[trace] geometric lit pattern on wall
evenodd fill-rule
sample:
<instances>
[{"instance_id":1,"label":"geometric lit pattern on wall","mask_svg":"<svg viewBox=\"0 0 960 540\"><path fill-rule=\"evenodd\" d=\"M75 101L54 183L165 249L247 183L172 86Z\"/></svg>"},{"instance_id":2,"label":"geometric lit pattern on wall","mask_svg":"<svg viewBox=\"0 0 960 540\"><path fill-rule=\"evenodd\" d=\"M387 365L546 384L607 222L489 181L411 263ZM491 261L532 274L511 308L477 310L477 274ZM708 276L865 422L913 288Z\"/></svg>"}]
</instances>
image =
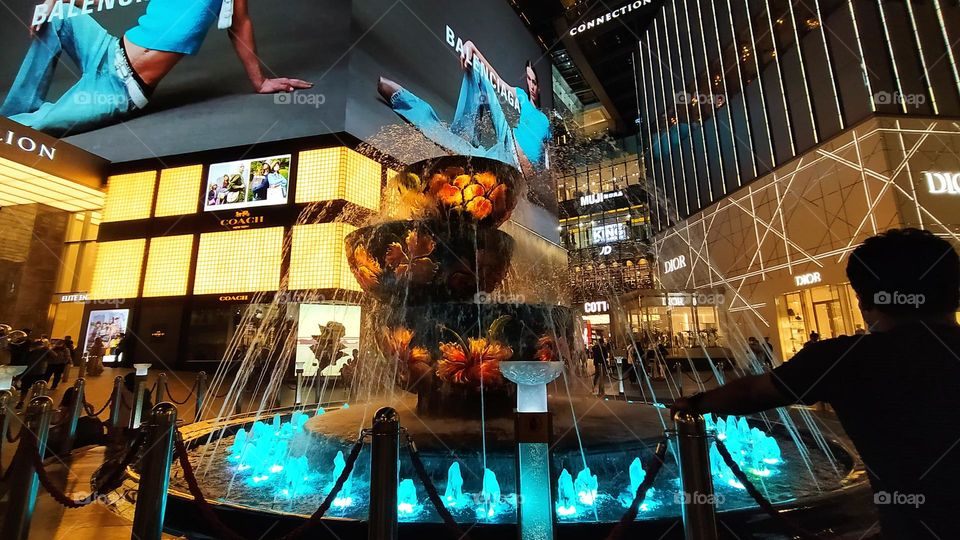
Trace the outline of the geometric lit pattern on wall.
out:
<instances>
[{"instance_id":1,"label":"geometric lit pattern on wall","mask_svg":"<svg viewBox=\"0 0 960 540\"><path fill-rule=\"evenodd\" d=\"M960 246L960 199L929 195L924 170L960 170L960 129L955 122L878 116L838 135L657 235L654 240L658 277L664 287L672 290L723 289L729 312L751 312L764 326L770 323L756 310L764 304L751 304L755 287L766 279L787 279L796 272L814 272L829 265L843 265L846 257L867 238L894 227L922 227ZM685 255L688 269L664 274L664 262ZM661 191L659 201L667 200Z\"/></svg>"},{"instance_id":2,"label":"geometric lit pattern on wall","mask_svg":"<svg viewBox=\"0 0 960 540\"><path fill-rule=\"evenodd\" d=\"M340 289L356 291L361 290L347 263L344 248L344 237L356 229L353 225L340 222L294 226L292 236L289 289L293 290L316 289Z\"/></svg>"},{"instance_id":3,"label":"geometric lit pattern on wall","mask_svg":"<svg viewBox=\"0 0 960 540\"><path fill-rule=\"evenodd\" d=\"M103 213L103 222L111 222L142 219L149 218L155 189L156 171L145 171L136 173L112 176L108 178L107 193Z\"/></svg>"},{"instance_id":4,"label":"geometric lit pattern on wall","mask_svg":"<svg viewBox=\"0 0 960 540\"><path fill-rule=\"evenodd\" d=\"M346 147L336 147L300 152L296 180L296 203L305 203L334 200L345 200L366 208L379 210L381 186L381 164Z\"/></svg>"},{"instance_id":5,"label":"geometric lit pattern on wall","mask_svg":"<svg viewBox=\"0 0 960 540\"><path fill-rule=\"evenodd\" d=\"M89 298L93 300L121 299L138 297L140 278L146 239L127 240L99 243Z\"/></svg>"},{"instance_id":6,"label":"geometric lit pattern on wall","mask_svg":"<svg viewBox=\"0 0 960 540\"><path fill-rule=\"evenodd\" d=\"M194 294L210 294L242 292L274 291L278 289L280 278L281 255L284 232L282 226L272 228L219 232L200 235L194 290Z\"/></svg>"},{"instance_id":7,"label":"geometric lit pattern on wall","mask_svg":"<svg viewBox=\"0 0 960 540\"><path fill-rule=\"evenodd\" d=\"M158 190L156 207L154 215L158 217L191 214L197 211L202 171L202 165L188 166L161 170Z\"/></svg>"},{"instance_id":8,"label":"geometric lit pattern on wall","mask_svg":"<svg viewBox=\"0 0 960 540\"><path fill-rule=\"evenodd\" d=\"M194 235L181 235L177 236L158 237L151 239L148 251L147 266L145 274L142 297L182 296L187 293L191 254L193 245Z\"/></svg>"}]
</instances>

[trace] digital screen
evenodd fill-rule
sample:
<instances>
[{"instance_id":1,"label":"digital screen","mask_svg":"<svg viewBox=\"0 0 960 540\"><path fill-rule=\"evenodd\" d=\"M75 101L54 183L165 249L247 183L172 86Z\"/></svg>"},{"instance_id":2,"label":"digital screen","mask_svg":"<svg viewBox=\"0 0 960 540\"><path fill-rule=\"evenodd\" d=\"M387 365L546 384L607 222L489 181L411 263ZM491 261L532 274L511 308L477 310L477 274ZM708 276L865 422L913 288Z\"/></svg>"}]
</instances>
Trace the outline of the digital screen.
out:
<instances>
[{"instance_id":1,"label":"digital screen","mask_svg":"<svg viewBox=\"0 0 960 540\"><path fill-rule=\"evenodd\" d=\"M290 184L290 171L291 155L278 156L214 164L210 166L204 194L204 211L232 210L262 206L282 205L287 203Z\"/></svg>"},{"instance_id":2,"label":"digital screen","mask_svg":"<svg viewBox=\"0 0 960 540\"><path fill-rule=\"evenodd\" d=\"M310 304L300 304L296 355L297 361L304 361L304 375L309 377L319 374L326 376L339 376L344 366L354 361L354 351L359 349L361 321L361 306L346 305Z\"/></svg>"},{"instance_id":3,"label":"digital screen","mask_svg":"<svg viewBox=\"0 0 960 540\"><path fill-rule=\"evenodd\" d=\"M113 310L96 310L90 312L88 323L84 340L84 349L91 357L102 356L102 363L113 363L121 360L117 356L116 348L120 341L122 333L126 333L130 309L115 309Z\"/></svg>"},{"instance_id":4,"label":"digital screen","mask_svg":"<svg viewBox=\"0 0 960 540\"><path fill-rule=\"evenodd\" d=\"M592 228L592 239L594 244L603 244L626 240L628 239L629 235L628 229L626 223L622 222Z\"/></svg>"}]
</instances>

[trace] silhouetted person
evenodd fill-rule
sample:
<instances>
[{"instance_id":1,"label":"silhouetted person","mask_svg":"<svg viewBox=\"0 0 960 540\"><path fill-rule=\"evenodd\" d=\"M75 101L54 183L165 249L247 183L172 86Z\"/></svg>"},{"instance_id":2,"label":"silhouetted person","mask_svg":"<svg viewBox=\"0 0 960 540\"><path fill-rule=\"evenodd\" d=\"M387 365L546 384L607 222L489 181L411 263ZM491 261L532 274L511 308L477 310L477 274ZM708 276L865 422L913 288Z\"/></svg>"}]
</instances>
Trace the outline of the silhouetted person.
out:
<instances>
[{"instance_id":1,"label":"silhouetted person","mask_svg":"<svg viewBox=\"0 0 960 540\"><path fill-rule=\"evenodd\" d=\"M20 396L16 408L21 408L27 397L33 384L39 381L45 380L47 357L53 353L42 339L30 340L26 357L27 370L20 376Z\"/></svg>"},{"instance_id":2,"label":"silhouetted person","mask_svg":"<svg viewBox=\"0 0 960 540\"><path fill-rule=\"evenodd\" d=\"M46 356L46 368L44 374L44 379L49 385L52 379L51 389L56 389L64 376L64 373L71 359L69 350L65 347L62 341L56 341Z\"/></svg>"},{"instance_id":3,"label":"silhouetted person","mask_svg":"<svg viewBox=\"0 0 960 540\"><path fill-rule=\"evenodd\" d=\"M815 331L811 331L809 338L809 340L804 344L804 348L814 343L816 343L820 341L820 335L819 333Z\"/></svg>"},{"instance_id":4,"label":"silhouetted person","mask_svg":"<svg viewBox=\"0 0 960 540\"><path fill-rule=\"evenodd\" d=\"M956 489L960 482L957 441L960 436L960 394L957 390L960 379L960 328L955 315L960 303L960 259L951 244L923 230L892 230L867 240L851 254L846 270L870 333L811 343L771 373L742 378L720 388L677 401L674 408L694 413L747 414L796 403L811 404L822 401L830 403L865 463L875 495L883 539L960 538ZM910 369L903 369L904 361L913 363Z\"/></svg>"},{"instance_id":5,"label":"silhouetted person","mask_svg":"<svg viewBox=\"0 0 960 540\"><path fill-rule=\"evenodd\" d=\"M591 349L591 353L595 370L593 381L593 387L596 387L598 392L597 394L600 398L605 396L606 358L606 348L602 337L598 337Z\"/></svg>"}]
</instances>

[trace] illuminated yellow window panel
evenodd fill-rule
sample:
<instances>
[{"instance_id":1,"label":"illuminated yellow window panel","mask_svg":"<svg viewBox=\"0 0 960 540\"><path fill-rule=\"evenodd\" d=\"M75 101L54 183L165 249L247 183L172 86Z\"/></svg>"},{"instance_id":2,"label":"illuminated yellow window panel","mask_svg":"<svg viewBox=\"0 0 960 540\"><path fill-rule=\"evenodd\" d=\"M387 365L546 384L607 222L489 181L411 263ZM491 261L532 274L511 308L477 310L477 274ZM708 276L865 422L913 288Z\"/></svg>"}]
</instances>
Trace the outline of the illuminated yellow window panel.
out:
<instances>
[{"instance_id":1,"label":"illuminated yellow window panel","mask_svg":"<svg viewBox=\"0 0 960 540\"><path fill-rule=\"evenodd\" d=\"M282 227L233 231L204 234L200 235L194 290L194 294L216 294L238 292L274 291L278 289L280 277L281 254L284 231Z\"/></svg>"},{"instance_id":2,"label":"illuminated yellow window panel","mask_svg":"<svg viewBox=\"0 0 960 540\"><path fill-rule=\"evenodd\" d=\"M342 197L340 190L341 180L341 162L345 149L340 147L301 152L299 156L296 181L296 203L304 203L337 199Z\"/></svg>"},{"instance_id":3,"label":"illuminated yellow window panel","mask_svg":"<svg viewBox=\"0 0 960 540\"><path fill-rule=\"evenodd\" d=\"M149 218L152 206L156 175L156 171L146 171L144 172L112 176L108 178L108 188L103 213L103 222L114 222Z\"/></svg>"},{"instance_id":4,"label":"illuminated yellow window panel","mask_svg":"<svg viewBox=\"0 0 960 540\"><path fill-rule=\"evenodd\" d=\"M342 147L305 151L300 154L297 175L296 202L304 203L342 199L367 208L378 210L380 202L381 180L381 167L379 163L352 150Z\"/></svg>"},{"instance_id":5,"label":"illuminated yellow window panel","mask_svg":"<svg viewBox=\"0 0 960 540\"><path fill-rule=\"evenodd\" d=\"M138 297L140 278L146 239L135 239L122 241L102 242L98 244L96 260L89 297L93 300L122 299Z\"/></svg>"},{"instance_id":6,"label":"illuminated yellow window panel","mask_svg":"<svg viewBox=\"0 0 960 540\"><path fill-rule=\"evenodd\" d=\"M345 178L346 200L369 209L378 210L380 201L381 185L381 165L377 162L352 150L348 150L346 158L346 174Z\"/></svg>"},{"instance_id":7,"label":"illuminated yellow window panel","mask_svg":"<svg viewBox=\"0 0 960 540\"><path fill-rule=\"evenodd\" d=\"M297 226L293 228L292 238L289 288L293 290L316 289L341 289L357 291L361 290L349 268L344 251L344 237L355 230L354 226L344 223L324 223L318 224Z\"/></svg>"},{"instance_id":8,"label":"illuminated yellow window panel","mask_svg":"<svg viewBox=\"0 0 960 540\"><path fill-rule=\"evenodd\" d=\"M193 243L193 235L183 235L181 236L158 237L151 240L149 249L142 297L184 296L187 292L190 260Z\"/></svg>"},{"instance_id":9,"label":"illuminated yellow window panel","mask_svg":"<svg viewBox=\"0 0 960 540\"><path fill-rule=\"evenodd\" d=\"M197 212L202 173L202 165L191 166L167 169L161 170L155 214L156 217L183 215Z\"/></svg>"}]
</instances>

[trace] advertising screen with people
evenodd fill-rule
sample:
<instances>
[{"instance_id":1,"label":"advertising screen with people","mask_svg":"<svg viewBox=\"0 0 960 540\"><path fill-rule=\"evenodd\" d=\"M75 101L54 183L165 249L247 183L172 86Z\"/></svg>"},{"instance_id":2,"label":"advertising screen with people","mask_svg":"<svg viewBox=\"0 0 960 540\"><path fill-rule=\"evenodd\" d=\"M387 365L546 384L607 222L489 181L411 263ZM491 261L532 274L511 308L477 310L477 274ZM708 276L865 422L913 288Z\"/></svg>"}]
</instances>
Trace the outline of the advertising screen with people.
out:
<instances>
[{"instance_id":1,"label":"advertising screen with people","mask_svg":"<svg viewBox=\"0 0 960 540\"><path fill-rule=\"evenodd\" d=\"M360 339L361 317L361 307L350 305L310 304L304 303L299 306L296 358L304 363L304 375L309 377L317 375L330 376L340 375L343 368L348 365L355 365Z\"/></svg>"},{"instance_id":2,"label":"advertising screen with people","mask_svg":"<svg viewBox=\"0 0 960 540\"><path fill-rule=\"evenodd\" d=\"M204 194L204 211L232 210L260 206L285 205L288 199L291 155L278 156L214 164L210 166Z\"/></svg>"},{"instance_id":3,"label":"advertising screen with people","mask_svg":"<svg viewBox=\"0 0 960 540\"><path fill-rule=\"evenodd\" d=\"M113 309L111 310L95 310L90 313L84 340L84 350L89 356L91 365L106 363L112 363L118 361L116 350L127 329L130 309Z\"/></svg>"}]
</instances>

